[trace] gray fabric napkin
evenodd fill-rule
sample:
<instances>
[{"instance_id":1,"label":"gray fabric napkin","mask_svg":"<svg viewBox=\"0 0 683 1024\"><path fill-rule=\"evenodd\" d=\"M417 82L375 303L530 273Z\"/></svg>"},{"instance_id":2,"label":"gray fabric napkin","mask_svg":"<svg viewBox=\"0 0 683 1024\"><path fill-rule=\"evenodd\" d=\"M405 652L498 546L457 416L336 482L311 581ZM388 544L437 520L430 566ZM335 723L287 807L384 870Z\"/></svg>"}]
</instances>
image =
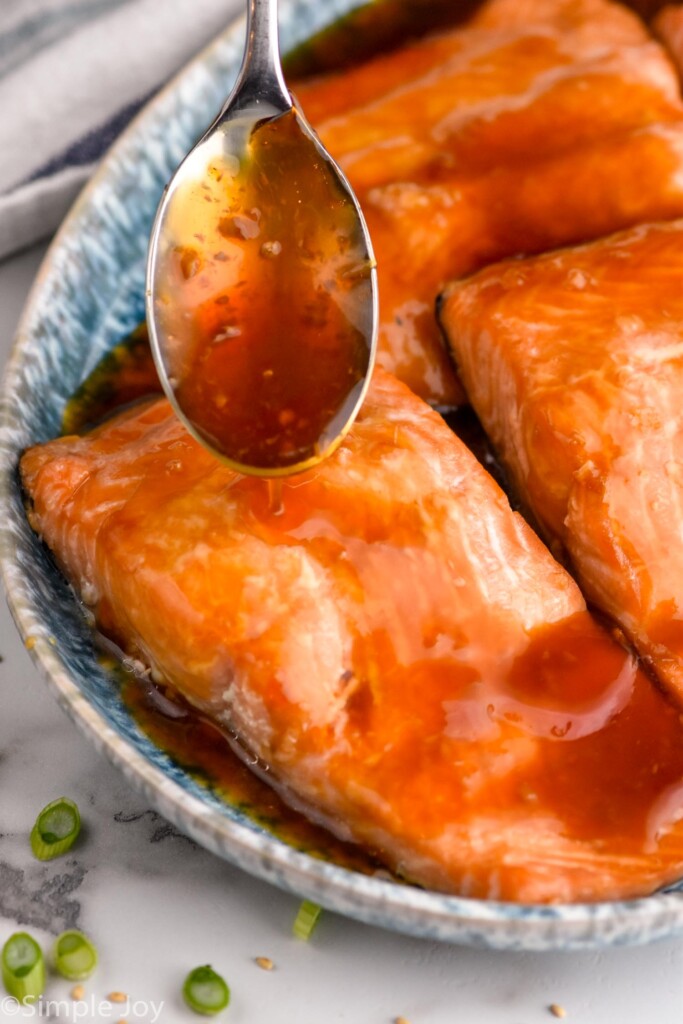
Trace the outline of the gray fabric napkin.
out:
<instances>
[{"instance_id":1,"label":"gray fabric napkin","mask_svg":"<svg viewBox=\"0 0 683 1024\"><path fill-rule=\"evenodd\" d=\"M147 100L174 73L244 9L244 0L0 0L0 258L49 234L56 228L78 191L118 133Z\"/></svg>"}]
</instances>

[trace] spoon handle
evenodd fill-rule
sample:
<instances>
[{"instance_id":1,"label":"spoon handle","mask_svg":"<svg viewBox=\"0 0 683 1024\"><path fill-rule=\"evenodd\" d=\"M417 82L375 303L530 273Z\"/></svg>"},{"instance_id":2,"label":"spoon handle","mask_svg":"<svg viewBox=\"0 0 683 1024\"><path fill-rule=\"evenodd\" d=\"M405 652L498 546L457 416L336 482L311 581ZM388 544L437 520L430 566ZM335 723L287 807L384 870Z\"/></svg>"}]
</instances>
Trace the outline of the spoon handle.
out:
<instances>
[{"instance_id":1,"label":"spoon handle","mask_svg":"<svg viewBox=\"0 0 683 1024\"><path fill-rule=\"evenodd\" d=\"M232 117L236 109L258 106L268 107L278 112L284 112L292 108L292 100L283 75L280 56L278 33L278 0L247 0L247 38L242 64L235 86L218 119L229 110Z\"/></svg>"}]
</instances>

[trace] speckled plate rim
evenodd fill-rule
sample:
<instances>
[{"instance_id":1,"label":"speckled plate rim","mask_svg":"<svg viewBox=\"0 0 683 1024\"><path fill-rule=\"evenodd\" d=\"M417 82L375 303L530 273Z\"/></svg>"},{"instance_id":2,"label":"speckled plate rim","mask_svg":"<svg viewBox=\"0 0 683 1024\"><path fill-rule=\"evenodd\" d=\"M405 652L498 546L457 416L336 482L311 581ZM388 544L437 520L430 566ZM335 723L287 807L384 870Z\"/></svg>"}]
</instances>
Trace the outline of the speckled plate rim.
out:
<instances>
[{"instance_id":1,"label":"speckled plate rim","mask_svg":"<svg viewBox=\"0 0 683 1024\"><path fill-rule=\"evenodd\" d=\"M683 934L683 892L662 892L637 900L549 906L525 905L447 896L356 873L299 852L276 838L228 819L176 783L119 735L79 689L38 613L30 588L22 577L16 533L11 526L17 491L16 469L19 455L29 440L17 420L13 394L26 375L40 340L41 312L48 290L61 270L60 255L80 233L82 213L97 202L104 184L117 173L117 163L136 140L163 116L165 100L182 88L191 74L214 60L238 62L244 35L244 19L238 20L159 94L124 133L78 199L48 251L28 299L0 391L0 566L13 618L51 692L75 724L161 814L204 847L261 879L363 922L413 935L478 947L523 950L571 950L640 943ZM332 0L326 5L317 0L281 0L281 32L295 43L361 4L356 0ZM291 27L299 19L299 31Z\"/></svg>"}]
</instances>

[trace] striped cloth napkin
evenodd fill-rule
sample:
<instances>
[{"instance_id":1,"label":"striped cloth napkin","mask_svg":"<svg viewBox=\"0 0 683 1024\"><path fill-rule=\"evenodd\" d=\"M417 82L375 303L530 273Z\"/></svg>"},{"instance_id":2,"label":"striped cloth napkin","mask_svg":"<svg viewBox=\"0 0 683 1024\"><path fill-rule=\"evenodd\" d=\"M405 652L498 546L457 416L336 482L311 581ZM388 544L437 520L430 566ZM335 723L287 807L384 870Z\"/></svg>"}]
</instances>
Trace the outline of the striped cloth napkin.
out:
<instances>
[{"instance_id":1,"label":"striped cloth napkin","mask_svg":"<svg viewBox=\"0 0 683 1024\"><path fill-rule=\"evenodd\" d=\"M0 258L52 233L106 149L140 107L181 66L244 9L244 0L0 0Z\"/></svg>"}]
</instances>

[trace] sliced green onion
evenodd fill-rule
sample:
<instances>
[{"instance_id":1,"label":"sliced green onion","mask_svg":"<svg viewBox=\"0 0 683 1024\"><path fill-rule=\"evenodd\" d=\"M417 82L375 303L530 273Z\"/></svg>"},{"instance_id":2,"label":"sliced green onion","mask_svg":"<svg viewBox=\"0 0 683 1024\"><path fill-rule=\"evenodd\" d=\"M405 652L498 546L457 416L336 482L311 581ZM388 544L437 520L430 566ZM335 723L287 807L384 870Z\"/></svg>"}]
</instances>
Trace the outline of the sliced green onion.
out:
<instances>
[{"instance_id":1,"label":"sliced green onion","mask_svg":"<svg viewBox=\"0 0 683 1024\"><path fill-rule=\"evenodd\" d=\"M45 965L41 949L37 942L27 933L15 933L6 942L2 951L2 980L7 993L21 1003L34 1001L43 993L45 986Z\"/></svg>"},{"instance_id":2,"label":"sliced green onion","mask_svg":"<svg viewBox=\"0 0 683 1024\"><path fill-rule=\"evenodd\" d=\"M293 926L293 934L298 938L307 941L310 937L315 927L322 912L322 908L316 904L305 899L300 906L295 920Z\"/></svg>"},{"instance_id":3,"label":"sliced green onion","mask_svg":"<svg viewBox=\"0 0 683 1024\"><path fill-rule=\"evenodd\" d=\"M70 930L61 934L57 939L53 948L53 960L56 971L63 977L71 981L81 981L89 977L94 971L98 961L98 955L94 946L84 934L76 930Z\"/></svg>"},{"instance_id":4,"label":"sliced green onion","mask_svg":"<svg viewBox=\"0 0 683 1024\"><path fill-rule=\"evenodd\" d=\"M224 979L208 965L196 968L188 975L183 988L183 996L188 1006L197 1013L205 1015L215 1015L227 1007L230 1000L230 990Z\"/></svg>"},{"instance_id":5,"label":"sliced green onion","mask_svg":"<svg viewBox=\"0 0 683 1024\"><path fill-rule=\"evenodd\" d=\"M68 798L62 797L48 804L40 813L31 833L30 840L33 853L36 858L43 861L52 859L62 855L69 851L79 834L81 825L78 806Z\"/></svg>"}]
</instances>

